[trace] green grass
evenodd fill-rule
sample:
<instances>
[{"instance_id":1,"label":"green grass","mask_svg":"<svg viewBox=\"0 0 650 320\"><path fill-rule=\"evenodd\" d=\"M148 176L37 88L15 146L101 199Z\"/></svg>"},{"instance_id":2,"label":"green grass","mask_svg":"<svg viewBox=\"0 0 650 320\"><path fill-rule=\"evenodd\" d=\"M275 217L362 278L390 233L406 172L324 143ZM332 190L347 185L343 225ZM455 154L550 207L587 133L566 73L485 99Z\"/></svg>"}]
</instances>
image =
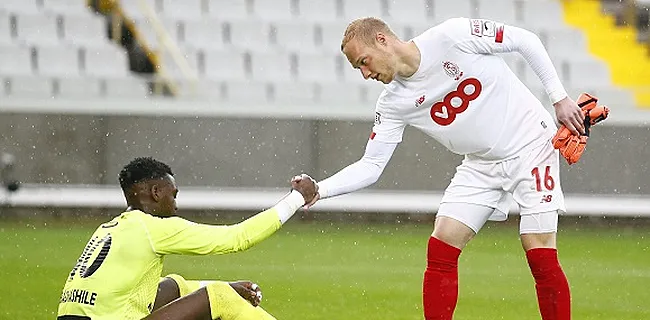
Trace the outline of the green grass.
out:
<instances>
[{"instance_id":1,"label":"green grass","mask_svg":"<svg viewBox=\"0 0 650 320\"><path fill-rule=\"evenodd\" d=\"M167 257L165 272L175 272L194 279L252 280L260 284L264 292L263 307L280 319L421 319L421 279L425 264L425 247L431 228L428 223L421 225L378 225L311 223L292 222L267 241L244 253L210 257ZM574 319L650 319L650 231L646 228L611 227L581 230L562 230L560 236L560 257L572 287ZM53 225L39 222L35 227L13 222L0 221L0 278L3 285L0 289L0 319L53 319L63 282L94 228L90 225L69 228L60 223ZM460 257L460 296L455 319L539 319L533 282L518 240L516 226L491 224L481 232Z\"/></svg>"}]
</instances>

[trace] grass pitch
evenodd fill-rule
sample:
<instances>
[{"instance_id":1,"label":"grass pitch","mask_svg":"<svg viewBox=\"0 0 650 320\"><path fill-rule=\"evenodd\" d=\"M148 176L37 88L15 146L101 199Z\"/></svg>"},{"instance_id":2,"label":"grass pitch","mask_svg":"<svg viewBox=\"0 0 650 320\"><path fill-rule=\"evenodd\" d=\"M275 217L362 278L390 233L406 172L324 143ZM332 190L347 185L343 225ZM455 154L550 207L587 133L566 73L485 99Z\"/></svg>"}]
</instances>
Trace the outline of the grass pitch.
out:
<instances>
[{"instance_id":1,"label":"grass pitch","mask_svg":"<svg viewBox=\"0 0 650 320\"><path fill-rule=\"evenodd\" d=\"M430 224L414 225L385 224L307 223L292 221L271 238L246 252L222 256L200 257L167 257L165 272L182 274L189 279L218 279L229 280L248 279L259 283L264 293L263 307L280 319L422 319L421 302L421 281L425 263L426 242L431 232ZM635 228L618 226L581 229L579 223L562 229L559 236L560 257L572 288L574 319L650 319L650 231L647 227ZM87 224L34 222L30 224L0 220L0 302L0 319L54 319L59 296L64 281L96 225ZM534 285L518 239L517 227L513 225L488 224L461 255L460 268L460 295L455 319L539 319Z\"/></svg>"}]
</instances>

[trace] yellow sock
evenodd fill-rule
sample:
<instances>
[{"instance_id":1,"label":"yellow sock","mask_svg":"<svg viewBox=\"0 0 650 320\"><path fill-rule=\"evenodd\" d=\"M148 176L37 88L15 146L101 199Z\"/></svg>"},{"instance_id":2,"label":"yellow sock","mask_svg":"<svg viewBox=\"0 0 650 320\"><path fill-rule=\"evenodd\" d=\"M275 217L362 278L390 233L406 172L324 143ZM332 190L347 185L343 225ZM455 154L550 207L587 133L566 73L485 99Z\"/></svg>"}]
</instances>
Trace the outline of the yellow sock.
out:
<instances>
[{"instance_id":1,"label":"yellow sock","mask_svg":"<svg viewBox=\"0 0 650 320\"><path fill-rule=\"evenodd\" d=\"M243 298L226 282L217 281L205 286L208 294L212 319L231 320L274 320L276 319L260 307L253 307L248 301Z\"/></svg>"},{"instance_id":2,"label":"yellow sock","mask_svg":"<svg viewBox=\"0 0 650 320\"><path fill-rule=\"evenodd\" d=\"M170 274L160 279L160 282L166 278L170 278L174 280L177 284L179 288L180 297L185 296L203 287L204 287L213 282L214 281L194 280L186 280L181 276L177 274Z\"/></svg>"}]
</instances>

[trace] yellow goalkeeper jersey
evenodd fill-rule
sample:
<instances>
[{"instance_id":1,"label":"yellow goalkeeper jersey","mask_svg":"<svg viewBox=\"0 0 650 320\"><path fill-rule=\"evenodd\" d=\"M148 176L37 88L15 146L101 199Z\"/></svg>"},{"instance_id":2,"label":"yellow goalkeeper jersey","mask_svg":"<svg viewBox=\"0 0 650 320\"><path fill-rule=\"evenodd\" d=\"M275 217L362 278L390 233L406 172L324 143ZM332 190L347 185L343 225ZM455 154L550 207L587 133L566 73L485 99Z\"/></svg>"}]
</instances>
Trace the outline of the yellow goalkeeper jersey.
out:
<instances>
[{"instance_id":1,"label":"yellow goalkeeper jersey","mask_svg":"<svg viewBox=\"0 0 650 320\"><path fill-rule=\"evenodd\" d=\"M93 320L116 319L141 319L150 313L156 294L165 255L173 254L194 255L222 254L244 250L266 238L280 228L281 224L276 209L272 208L235 225L222 226L199 224L177 217L160 218L137 210L127 211L98 227L87 244L68 277L61 296L58 311L58 316L67 315L86 316Z\"/></svg>"}]
</instances>

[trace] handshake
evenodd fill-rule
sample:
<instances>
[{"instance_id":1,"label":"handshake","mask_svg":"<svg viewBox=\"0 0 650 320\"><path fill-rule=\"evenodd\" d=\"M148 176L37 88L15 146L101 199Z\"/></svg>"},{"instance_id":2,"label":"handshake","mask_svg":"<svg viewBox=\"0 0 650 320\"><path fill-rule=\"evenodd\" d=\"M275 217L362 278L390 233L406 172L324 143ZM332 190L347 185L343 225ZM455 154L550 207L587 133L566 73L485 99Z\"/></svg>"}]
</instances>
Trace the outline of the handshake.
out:
<instances>
[{"instance_id":1,"label":"handshake","mask_svg":"<svg viewBox=\"0 0 650 320\"><path fill-rule=\"evenodd\" d=\"M291 180L291 185L292 189L298 191L303 197L305 201L304 208L308 208L317 202L320 198L318 191L318 185L315 180L305 173L300 175L294 176Z\"/></svg>"}]
</instances>

